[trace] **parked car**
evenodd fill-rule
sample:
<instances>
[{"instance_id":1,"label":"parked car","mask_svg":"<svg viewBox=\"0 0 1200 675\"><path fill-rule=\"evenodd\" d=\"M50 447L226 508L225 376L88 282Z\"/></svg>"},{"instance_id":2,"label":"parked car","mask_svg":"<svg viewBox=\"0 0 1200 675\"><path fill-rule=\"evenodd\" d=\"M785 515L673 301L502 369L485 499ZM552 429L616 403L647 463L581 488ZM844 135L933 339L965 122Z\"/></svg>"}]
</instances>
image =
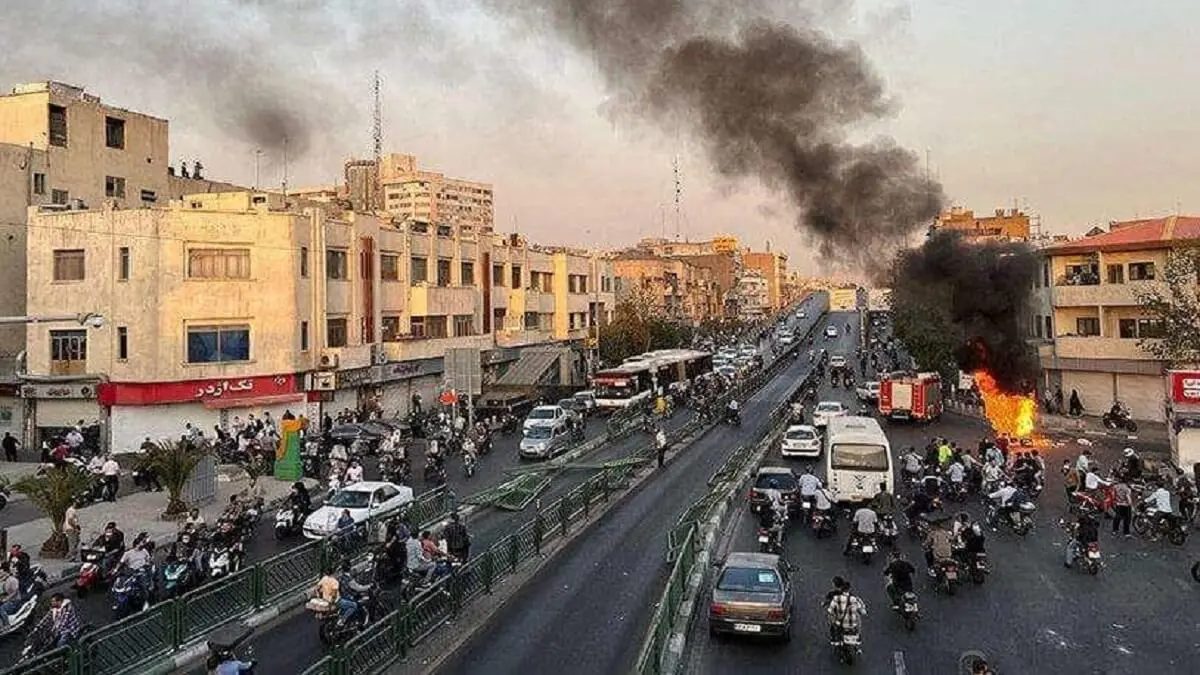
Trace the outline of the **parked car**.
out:
<instances>
[{"instance_id":1,"label":"parked car","mask_svg":"<svg viewBox=\"0 0 1200 675\"><path fill-rule=\"evenodd\" d=\"M582 403L586 414L593 414L598 408L594 391L590 390L586 390L584 391L576 392L573 397Z\"/></svg>"},{"instance_id":2,"label":"parked car","mask_svg":"<svg viewBox=\"0 0 1200 675\"><path fill-rule=\"evenodd\" d=\"M807 318L807 314L805 311L801 310L802 311L797 311L795 314L795 318L801 320L805 319Z\"/></svg>"},{"instance_id":3,"label":"parked car","mask_svg":"<svg viewBox=\"0 0 1200 675\"><path fill-rule=\"evenodd\" d=\"M414 500L414 492L411 487L380 481L362 481L342 488L320 507L306 518L303 527L304 537L311 539L320 539L335 533L337 529L337 523L342 514L343 510L347 510L356 523L365 522L368 518L396 514Z\"/></svg>"},{"instance_id":4,"label":"parked car","mask_svg":"<svg viewBox=\"0 0 1200 675\"><path fill-rule=\"evenodd\" d=\"M385 431L383 427L377 425L373 427L366 426L371 423L352 423L334 426L322 436L337 444L341 444L349 447L355 440L362 439L366 444L368 452L376 452L380 441L391 431Z\"/></svg>"},{"instance_id":5,"label":"parked car","mask_svg":"<svg viewBox=\"0 0 1200 675\"><path fill-rule=\"evenodd\" d=\"M734 552L727 557L715 578L709 604L709 630L712 635L729 633L776 637L784 641L790 641L793 621L794 599L790 567L779 555L761 553Z\"/></svg>"},{"instance_id":6,"label":"parked car","mask_svg":"<svg viewBox=\"0 0 1200 675\"><path fill-rule=\"evenodd\" d=\"M847 363L846 357L844 355L838 354L836 355L831 355L829 359L829 366L832 368L844 368Z\"/></svg>"},{"instance_id":7,"label":"parked car","mask_svg":"<svg viewBox=\"0 0 1200 675\"><path fill-rule=\"evenodd\" d=\"M873 402L878 400L880 388L880 383L877 381L869 381L856 388L856 395L860 401L869 401Z\"/></svg>"},{"instance_id":8,"label":"parked car","mask_svg":"<svg viewBox=\"0 0 1200 675\"><path fill-rule=\"evenodd\" d=\"M545 423L554 423L565 422L568 414L566 410L558 405L545 405L535 407L530 411L523 424L523 430L527 430L534 425Z\"/></svg>"},{"instance_id":9,"label":"parked car","mask_svg":"<svg viewBox=\"0 0 1200 675\"><path fill-rule=\"evenodd\" d=\"M776 466L763 466L758 469L753 486L750 491L749 499L751 511L757 513L767 504L768 500L765 490L774 489L780 491L785 502L794 502L799 493L799 489L797 477L791 468Z\"/></svg>"},{"instance_id":10,"label":"parked car","mask_svg":"<svg viewBox=\"0 0 1200 675\"><path fill-rule=\"evenodd\" d=\"M821 440L815 427L807 425L791 425L787 429L783 437L780 454L784 457L814 457L819 456L821 449Z\"/></svg>"},{"instance_id":11,"label":"parked car","mask_svg":"<svg viewBox=\"0 0 1200 675\"><path fill-rule=\"evenodd\" d=\"M813 412L813 425L819 428L827 426L829 418L847 416L850 412L842 403L835 401L823 401L818 403Z\"/></svg>"},{"instance_id":12,"label":"parked car","mask_svg":"<svg viewBox=\"0 0 1200 675\"><path fill-rule=\"evenodd\" d=\"M519 457L529 459L550 459L568 449L570 442L570 433L565 423L561 421L546 421L533 423L525 428L523 437L519 445Z\"/></svg>"}]
</instances>

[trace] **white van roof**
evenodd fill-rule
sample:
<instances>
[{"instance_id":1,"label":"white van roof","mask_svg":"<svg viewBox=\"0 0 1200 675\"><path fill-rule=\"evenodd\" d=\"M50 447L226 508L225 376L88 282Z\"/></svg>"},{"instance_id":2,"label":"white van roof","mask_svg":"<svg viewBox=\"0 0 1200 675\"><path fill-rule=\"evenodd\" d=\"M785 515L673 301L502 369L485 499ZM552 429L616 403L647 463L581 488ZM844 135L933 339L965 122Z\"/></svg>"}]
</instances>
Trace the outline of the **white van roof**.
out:
<instances>
[{"instance_id":1,"label":"white van roof","mask_svg":"<svg viewBox=\"0 0 1200 675\"><path fill-rule=\"evenodd\" d=\"M890 447L888 439L876 419L870 417L854 416L843 416L829 419L826 432L830 443L877 444Z\"/></svg>"}]
</instances>

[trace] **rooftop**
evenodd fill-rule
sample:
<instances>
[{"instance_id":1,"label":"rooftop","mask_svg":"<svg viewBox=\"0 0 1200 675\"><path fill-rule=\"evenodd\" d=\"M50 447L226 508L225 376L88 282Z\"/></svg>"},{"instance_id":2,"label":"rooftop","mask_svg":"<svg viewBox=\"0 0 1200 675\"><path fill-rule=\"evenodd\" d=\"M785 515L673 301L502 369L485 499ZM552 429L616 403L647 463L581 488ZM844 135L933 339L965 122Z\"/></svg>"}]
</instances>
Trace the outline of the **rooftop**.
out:
<instances>
[{"instance_id":1,"label":"rooftop","mask_svg":"<svg viewBox=\"0 0 1200 675\"><path fill-rule=\"evenodd\" d=\"M1117 222L1111 223L1108 231L1066 242L1053 244L1042 249L1048 255L1079 253L1089 253L1097 251L1133 251L1166 248L1173 242L1200 240L1200 217L1190 216L1170 216L1159 218Z\"/></svg>"}]
</instances>

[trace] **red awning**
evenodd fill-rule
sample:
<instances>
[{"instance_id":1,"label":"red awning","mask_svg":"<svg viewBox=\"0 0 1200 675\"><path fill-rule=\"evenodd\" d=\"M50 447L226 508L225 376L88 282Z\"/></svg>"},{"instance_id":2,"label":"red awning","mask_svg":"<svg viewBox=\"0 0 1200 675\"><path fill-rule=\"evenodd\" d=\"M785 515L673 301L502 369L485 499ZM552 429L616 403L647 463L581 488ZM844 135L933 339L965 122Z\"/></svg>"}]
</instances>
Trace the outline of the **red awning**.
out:
<instances>
[{"instance_id":1,"label":"red awning","mask_svg":"<svg viewBox=\"0 0 1200 675\"><path fill-rule=\"evenodd\" d=\"M210 409L247 408L263 407L293 403L302 403L306 401L307 395L303 393L295 393L293 394L282 394L265 396L221 399L217 398L204 400L203 405Z\"/></svg>"}]
</instances>

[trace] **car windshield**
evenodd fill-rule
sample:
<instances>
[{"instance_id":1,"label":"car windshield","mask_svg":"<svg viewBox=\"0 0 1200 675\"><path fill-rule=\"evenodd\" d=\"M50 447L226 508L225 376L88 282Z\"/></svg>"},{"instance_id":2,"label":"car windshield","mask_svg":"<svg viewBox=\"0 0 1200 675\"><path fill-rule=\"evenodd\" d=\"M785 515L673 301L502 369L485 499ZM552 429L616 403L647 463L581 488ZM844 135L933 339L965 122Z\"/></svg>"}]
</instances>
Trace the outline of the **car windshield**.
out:
<instances>
[{"instance_id":1,"label":"car windshield","mask_svg":"<svg viewBox=\"0 0 1200 675\"><path fill-rule=\"evenodd\" d=\"M840 443L833 446L831 454L831 468L842 470L861 470L884 471L889 469L887 449L881 445Z\"/></svg>"},{"instance_id":2,"label":"car windshield","mask_svg":"<svg viewBox=\"0 0 1200 675\"><path fill-rule=\"evenodd\" d=\"M811 440L816 437L813 432L805 429L799 429L797 430L791 430L786 433L786 438L789 440Z\"/></svg>"},{"instance_id":3,"label":"car windshield","mask_svg":"<svg viewBox=\"0 0 1200 675\"><path fill-rule=\"evenodd\" d=\"M775 489L785 491L794 490L797 485L796 479L791 473L763 473L758 475L756 482L755 487L759 489Z\"/></svg>"},{"instance_id":4,"label":"car windshield","mask_svg":"<svg viewBox=\"0 0 1200 675\"><path fill-rule=\"evenodd\" d=\"M334 496L327 504L328 506L340 508L359 509L367 507L369 503L371 494L367 492L359 491L344 490L338 492Z\"/></svg>"},{"instance_id":5,"label":"car windshield","mask_svg":"<svg viewBox=\"0 0 1200 675\"><path fill-rule=\"evenodd\" d=\"M840 403L819 403L816 409L816 412L827 413L835 413L842 412L843 409Z\"/></svg>"},{"instance_id":6,"label":"car windshield","mask_svg":"<svg viewBox=\"0 0 1200 675\"><path fill-rule=\"evenodd\" d=\"M723 591L745 593L778 594L782 592L782 585L779 577L775 570L762 568L749 568L731 567L725 569L717 585L717 589Z\"/></svg>"},{"instance_id":7,"label":"car windshield","mask_svg":"<svg viewBox=\"0 0 1200 675\"><path fill-rule=\"evenodd\" d=\"M542 426L541 425L532 427L526 432L525 437L534 440L544 440L552 438L552 429L548 426Z\"/></svg>"},{"instance_id":8,"label":"car windshield","mask_svg":"<svg viewBox=\"0 0 1200 675\"><path fill-rule=\"evenodd\" d=\"M529 419L553 419L555 416L555 410L552 408L535 408L528 416Z\"/></svg>"}]
</instances>

